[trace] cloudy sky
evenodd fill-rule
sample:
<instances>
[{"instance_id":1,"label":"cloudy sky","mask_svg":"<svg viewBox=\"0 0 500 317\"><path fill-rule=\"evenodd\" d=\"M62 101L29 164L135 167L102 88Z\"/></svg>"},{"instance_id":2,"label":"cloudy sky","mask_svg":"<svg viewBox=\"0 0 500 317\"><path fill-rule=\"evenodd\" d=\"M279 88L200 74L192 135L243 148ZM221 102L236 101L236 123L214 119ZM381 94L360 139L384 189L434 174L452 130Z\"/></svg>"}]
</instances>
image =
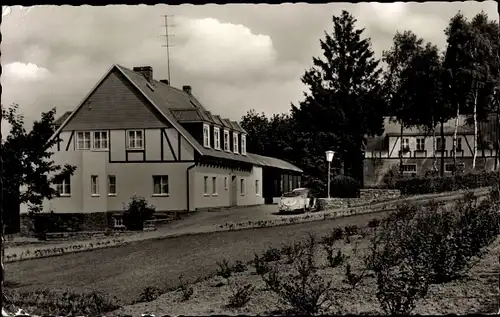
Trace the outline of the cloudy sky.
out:
<instances>
[{"instance_id":1,"label":"cloudy sky","mask_svg":"<svg viewBox=\"0 0 500 317\"><path fill-rule=\"evenodd\" d=\"M469 18L484 10L491 19L498 20L497 5L495 1L475 2L470 1L434 3L293 4L273 5L247 5L117 6L96 7L86 6L3 7L1 59L3 70L1 81L3 86L2 105L18 103L29 122L55 105L59 113L73 109L114 62L128 67L152 65L155 79L167 78L166 50L160 45L164 44L164 21L161 15L170 14L172 27L171 69L171 77L173 86L191 85L196 96L211 112L237 120L251 108L267 114L288 111L291 102L300 100L305 89L299 78L311 65L312 57L320 55L319 42L325 31L331 32L332 26L331 17L346 9L357 18L359 27L366 28L364 35L371 38L373 48L377 55L390 47L393 35L398 30L412 30L418 35L444 49L445 41L443 32L450 18L460 10Z\"/></svg>"}]
</instances>

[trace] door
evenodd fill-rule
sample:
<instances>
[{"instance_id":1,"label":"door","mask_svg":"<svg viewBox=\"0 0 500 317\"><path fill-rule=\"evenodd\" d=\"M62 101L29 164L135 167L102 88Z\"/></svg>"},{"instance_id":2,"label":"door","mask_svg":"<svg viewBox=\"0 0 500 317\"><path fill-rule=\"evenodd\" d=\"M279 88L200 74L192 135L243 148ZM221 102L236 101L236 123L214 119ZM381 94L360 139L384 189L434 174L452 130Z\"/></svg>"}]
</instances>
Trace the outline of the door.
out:
<instances>
[{"instance_id":1,"label":"door","mask_svg":"<svg viewBox=\"0 0 500 317\"><path fill-rule=\"evenodd\" d=\"M232 176L231 196L231 206L236 206L237 204L237 178L236 176Z\"/></svg>"}]
</instances>

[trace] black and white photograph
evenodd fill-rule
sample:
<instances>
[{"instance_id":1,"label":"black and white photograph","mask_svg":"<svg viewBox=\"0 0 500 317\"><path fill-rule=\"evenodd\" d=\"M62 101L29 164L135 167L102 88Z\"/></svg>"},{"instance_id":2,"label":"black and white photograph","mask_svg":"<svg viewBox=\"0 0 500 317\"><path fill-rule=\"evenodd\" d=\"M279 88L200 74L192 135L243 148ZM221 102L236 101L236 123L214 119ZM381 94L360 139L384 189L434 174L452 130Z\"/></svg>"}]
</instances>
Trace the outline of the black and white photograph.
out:
<instances>
[{"instance_id":1,"label":"black and white photograph","mask_svg":"<svg viewBox=\"0 0 500 317\"><path fill-rule=\"evenodd\" d=\"M62 5L2 6L1 33L1 130L0 139L1 267L2 317L139 317L237 315L259 316L500 314L500 4L496 1L280 3Z\"/></svg>"}]
</instances>

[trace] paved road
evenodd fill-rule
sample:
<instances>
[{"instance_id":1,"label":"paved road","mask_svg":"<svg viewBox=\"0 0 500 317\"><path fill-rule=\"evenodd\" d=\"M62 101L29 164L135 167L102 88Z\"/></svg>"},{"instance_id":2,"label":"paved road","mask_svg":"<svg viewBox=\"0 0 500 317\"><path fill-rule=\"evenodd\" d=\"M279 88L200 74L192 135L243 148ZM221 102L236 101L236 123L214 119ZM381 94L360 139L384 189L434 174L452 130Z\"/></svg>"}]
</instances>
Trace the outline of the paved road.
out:
<instances>
[{"instance_id":1,"label":"paved road","mask_svg":"<svg viewBox=\"0 0 500 317\"><path fill-rule=\"evenodd\" d=\"M290 243L307 237L308 232L315 232L318 236L327 234L334 227L355 224L361 226L367 224L370 219L385 215L381 214L360 215L328 221L312 222L288 226L217 233L181 237L162 240L143 241L117 248L113 248L78 254L69 254L62 256L6 264L7 285L24 289L43 288L86 290L99 290L115 296L127 303L136 299L144 287L149 286L165 287L177 285L180 273L190 280L216 272L216 261L226 258L232 261L241 260L247 261L253 258L254 252L261 253L270 245L279 246L283 243Z\"/></svg>"},{"instance_id":2,"label":"paved road","mask_svg":"<svg viewBox=\"0 0 500 317\"><path fill-rule=\"evenodd\" d=\"M98 290L114 296L128 304L136 299L145 286L169 287L178 285L178 277L182 274L190 281L216 272L216 261L226 258L231 261L241 260L245 261L253 259L254 252L261 253L271 245L280 246L304 239L310 231L321 237L330 232L333 227L351 225L366 226L369 220L382 217L387 213L381 212L374 214L365 214L325 221L318 221L286 226L225 232L188 236L159 240L142 241L116 248L105 249L82 253L68 254L57 257L10 263L6 264L6 276L7 286L24 289L40 288L86 290ZM452 202L457 197L450 197L446 199Z\"/></svg>"}]
</instances>

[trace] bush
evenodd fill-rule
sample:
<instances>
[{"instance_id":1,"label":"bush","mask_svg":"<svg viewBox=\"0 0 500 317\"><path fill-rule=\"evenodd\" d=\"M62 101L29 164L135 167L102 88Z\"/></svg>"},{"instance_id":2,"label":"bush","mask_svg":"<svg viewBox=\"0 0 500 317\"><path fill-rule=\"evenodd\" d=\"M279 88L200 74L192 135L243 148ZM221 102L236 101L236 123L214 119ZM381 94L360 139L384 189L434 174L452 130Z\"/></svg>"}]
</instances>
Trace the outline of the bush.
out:
<instances>
[{"instance_id":1,"label":"bush","mask_svg":"<svg viewBox=\"0 0 500 317\"><path fill-rule=\"evenodd\" d=\"M373 228L375 228L379 226L380 224L380 219L375 218L371 219L368 223L368 227Z\"/></svg>"},{"instance_id":2,"label":"bush","mask_svg":"<svg viewBox=\"0 0 500 317\"><path fill-rule=\"evenodd\" d=\"M352 225L350 226L346 226L344 229L345 235L348 236L352 236L358 234L358 227L356 225Z\"/></svg>"},{"instance_id":3,"label":"bush","mask_svg":"<svg viewBox=\"0 0 500 317\"><path fill-rule=\"evenodd\" d=\"M120 307L113 298L113 300L98 292L83 293L67 292L58 292L47 290L23 291L19 292L15 290L9 290L3 289L4 300L1 307L10 311L17 310L18 307L22 307L22 309L29 312L34 315L78 316L80 315L91 316L96 316L116 310Z\"/></svg>"},{"instance_id":4,"label":"bush","mask_svg":"<svg viewBox=\"0 0 500 317\"><path fill-rule=\"evenodd\" d=\"M151 205L148 205L146 199L142 197L137 196L133 196L130 203L128 205L123 214L123 223L128 230L143 230L143 225L145 220L151 220L153 216L155 211L155 207Z\"/></svg>"},{"instance_id":5,"label":"bush","mask_svg":"<svg viewBox=\"0 0 500 317\"><path fill-rule=\"evenodd\" d=\"M269 272L270 270L270 268L267 262L260 258L259 257L257 254L255 254L253 262L257 274L261 276Z\"/></svg>"},{"instance_id":6,"label":"bush","mask_svg":"<svg viewBox=\"0 0 500 317\"><path fill-rule=\"evenodd\" d=\"M232 269L229 264L228 260L224 259L220 262L217 262L218 267L217 271L217 275L224 278L228 278L230 277L232 273Z\"/></svg>"},{"instance_id":7,"label":"bush","mask_svg":"<svg viewBox=\"0 0 500 317\"><path fill-rule=\"evenodd\" d=\"M298 243L293 243L295 244L283 246L280 252L286 256L286 263L289 264L293 263L297 257L299 257L303 249L303 248L302 244Z\"/></svg>"},{"instance_id":8,"label":"bush","mask_svg":"<svg viewBox=\"0 0 500 317\"><path fill-rule=\"evenodd\" d=\"M327 253L327 259L329 266L333 268L337 267L343 263L345 259L345 257L339 249L334 257L334 249L328 245L324 245L325 250Z\"/></svg>"},{"instance_id":9,"label":"bush","mask_svg":"<svg viewBox=\"0 0 500 317\"><path fill-rule=\"evenodd\" d=\"M331 197L348 198L354 198L358 197L358 193L361 186L357 180L349 176L341 175L336 175L331 181Z\"/></svg>"},{"instance_id":10,"label":"bush","mask_svg":"<svg viewBox=\"0 0 500 317\"><path fill-rule=\"evenodd\" d=\"M182 275L180 276L179 277L179 287L181 291L182 295L182 300L185 301L189 300L192 295L193 295L194 291L193 287L188 284L187 281L184 280L184 276Z\"/></svg>"},{"instance_id":11,"label":"bush","mask_svg":"<svg viewBox=\"0 0 500 317\"><path fill-rule=\"evenodd\" d=\"M230 286L232 293L229 298L229 302L227 306L231 308L239 308L244 306L250 301L252 293L254 292L255 288L249 283L246 284L238 285L237 284L235 289L230 284Z\"/></svg>"},{"instance_id":12,"label":"bush","mask_svg":"<svg viewBox=\"0 0 500 317\"><path fill-rule=\"evenodd\" d=\"M139 302L150 302L155 300L162 294L162 290L160 288L152 286L147 286L149 287L145 287L139 297L138 303Z\"/></svg>"},{"instance_id":13,"label":"bush","mask_svg":"<svg viewBox=\"0 0 500 317\"><path fill-rule=\"evenodd\" d=\"M236 273L240 273L246 271L247 269L246 265L241 261L236 261L235 265L232 267L232 271Z\"/></svg>"},{"instance_id":14,"label":"bush","mask_svg":"<svg viewBox=\"0 0 500 317\"><path fill-rule=\"evenodd\" d=\"M269 247L264 253L262 257L262 260L266 262L271 262L278 261L281 259L281 255L280 250L277 249L273 247Z\"/></svg>"}]
</instances>

